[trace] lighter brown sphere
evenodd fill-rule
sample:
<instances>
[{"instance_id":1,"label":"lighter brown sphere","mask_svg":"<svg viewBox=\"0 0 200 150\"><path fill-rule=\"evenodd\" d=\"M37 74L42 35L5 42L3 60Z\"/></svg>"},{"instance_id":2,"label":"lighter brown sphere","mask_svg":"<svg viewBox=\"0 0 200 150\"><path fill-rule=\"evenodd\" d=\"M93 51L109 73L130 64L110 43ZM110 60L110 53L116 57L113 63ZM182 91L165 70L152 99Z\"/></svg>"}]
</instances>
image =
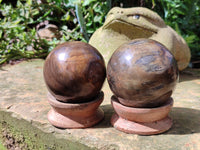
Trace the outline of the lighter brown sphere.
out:
<instances>
[{"instance_id":1,"label":"lighter brown sphere","mask_svg":"<svg viewBox=\"0 0 200 150\"><path fill-rule=\"evenodd\" d=\"M99 52L95 48L88 44L83 42L76 41L72 42L66 42L58 46L50 53L46 59L44 66L44 79L46 84L49 91L56 99L60 101L73 103L90 101L92 99L99 93L102 87L106 75L106 71L104 62L103 58Z\"/></svg>"},{"instance_id":2,"label":"lighter brown sphere","mask_svg":"<svg viewBox=\"0 0 200 150\"><path fill-rule=\"evenodd\" d=\"M156 107L161 105L165 103L171 96L177 82L178 78L178 70L176 62L172 54L168 51L166 47L159 43L153 40L145 39L137 39L124 44L117 49L113 54L108 64L107 69L107 79L110 87L113 92L118 98L121 103L127 106L138 107Z\"/></svg>"}]
</instances>

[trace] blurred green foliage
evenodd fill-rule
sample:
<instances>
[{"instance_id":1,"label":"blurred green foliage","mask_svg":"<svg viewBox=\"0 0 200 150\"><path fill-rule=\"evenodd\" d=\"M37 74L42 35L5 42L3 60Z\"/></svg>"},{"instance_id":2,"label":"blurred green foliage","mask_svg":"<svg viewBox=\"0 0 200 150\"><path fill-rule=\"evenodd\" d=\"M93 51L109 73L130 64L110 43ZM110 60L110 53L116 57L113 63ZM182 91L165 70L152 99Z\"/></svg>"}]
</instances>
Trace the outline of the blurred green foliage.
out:
<instances>
[{"instance_id":1,"label":"blurred green foliage","mask_svg":"<svg viewBox=\"0 0 200 150\"><path fill-rule=\"evenodd\" d=\"M128 7L143 6L151 9L155 11L164 19L166 23L176 30L179 34L183 36L191 49L193 59L200 56L200 29L199 25L200 21L200 4L199 0L160 0L156 1L152 0L134 0L136 1L128 0L125 1L121 0L51 0L20 0L14 1L10 0L0 1L0 64L22 58L45 58L50 51L59 43L72 40L79 40L87 42L89 37L91 36L93 32L103 25L107 13L113 6ZM62 36L58 39L54 38L51 42L37 37L37 33L36 26L40 23L45 21L57 25Z\"/></svg>"},{"instance_id":2,"label":"blurred green foliage","mask_svg":"<svg viewBox=\"0 0 200 150\"><path fill-rule=\"evenodd\" d=\"M161 1L155 4L155 11L157 11L165 21L165 23L175 29L178 34L183 36L189 46L191 50L192 56L192 58L196 58L200 56L200 1L198 0L161 0Z\"/></svg>"}]
</instances>

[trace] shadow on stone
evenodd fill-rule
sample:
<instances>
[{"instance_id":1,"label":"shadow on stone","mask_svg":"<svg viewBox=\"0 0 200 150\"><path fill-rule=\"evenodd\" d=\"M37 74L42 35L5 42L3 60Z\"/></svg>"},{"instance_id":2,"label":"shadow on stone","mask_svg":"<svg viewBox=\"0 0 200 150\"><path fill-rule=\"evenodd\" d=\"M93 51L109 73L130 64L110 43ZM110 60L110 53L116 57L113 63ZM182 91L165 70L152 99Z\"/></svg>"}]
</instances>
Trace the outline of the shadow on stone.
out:
<instances>
[{"instance_id":1,"label":"shadow on stone","mask_svg":"<svg viewBox=\"0 0 200 150\"><path fill-rule=\"evenodd\" d=\"M173 107L171 113L170 111L170 116L171 116L173 120L173 124L171 129L165 133L163 134L167 134L182 135L189 134L200 133L200 110L188 108L180 107ZM110 122L111 117L114 112L114 111L111 105L102 105L101 107L103 110L105 114L104 120L95 126L93 127L96 128L112 128L112 126Z\"/></svg>"},{"instance_id":2,"label":"shadow on stone","mask_svg":"<svg viewBox=\"0 0 200 150\"><path fill-rule=\"evenodd\" d=\"M109 104L100 106L103 110L104 112L104 119L98 124L93 127L95 128L111 128L112 126L110 122L111 117L114 112L113 108L112 108L111 104Z\"/></svg>"},{"instance_id":3,"label":"shadow on stone","mask_svg":"<svg viewBox=\"0 0 200 150\"><path fill-rule=\"evenodd\" d=\"M54 127L61 130L65 130L67 128L63 128L52 125Z\"/></svg>"},{"instance_id":4,"label":"shadow on stone","mask_svg":"<svg viewBox=\"0 0 200 150\"><path fill-rule=\"evenodd\" d=\"M173 119L173 123L172 128L168 131L163 134L181 135L192 134L196 133L200 133L200 110L188 108L178 107L173 107L170 113L170 117ZM109 104L105 105L100 106L103 110L105 115L103 120L101 122L91 128L113 128L113 127L110 122L111 117L114 112L114 111L111 105ZM63 130L65 130L64 129L56 127L57 128Z\"/></svg>"},{"instance_id":5,"label":"shadow on stone","mask_svg":"<svg viewBox=\"0 0 200 150\"><path fill-rule=\"evenodd\" d=\"M179 77L179 82L183 82L188 81L195 80L200 78L200 69L198 70L193 71L195 70L186 70L182 72L180 72Z\"/></svg>"},{"instance_id":6,"label":"shadow on stone","mask_svg":"<svg viewBox=\"0 0 200 150\"><path fill-rule=\"evenodd\" d=\"M200 110L188 108L178 107L174 107L170 113L171 118L172 116L173 121L173 125L171 129L167 132L164 134L172 134L183 135L187 134L200 133Z\"/></svg>"},{"instance_id":7,"label":"shadow on stone","mask_svg":"<svg viewBox=\"0 0 200 150\"><path fill-rule=\"evenodd\" d=\"M90 128L111 128L112 126L110 122L111 117L114 112L113 108L112 108L111 104L109 104L100 106L103 110L104 112L104 117L102 121L95 125ZM57 126L51 125L58 129L63 130L67 129L68 128L55 127Z\"/></svg>"}]
</instances>

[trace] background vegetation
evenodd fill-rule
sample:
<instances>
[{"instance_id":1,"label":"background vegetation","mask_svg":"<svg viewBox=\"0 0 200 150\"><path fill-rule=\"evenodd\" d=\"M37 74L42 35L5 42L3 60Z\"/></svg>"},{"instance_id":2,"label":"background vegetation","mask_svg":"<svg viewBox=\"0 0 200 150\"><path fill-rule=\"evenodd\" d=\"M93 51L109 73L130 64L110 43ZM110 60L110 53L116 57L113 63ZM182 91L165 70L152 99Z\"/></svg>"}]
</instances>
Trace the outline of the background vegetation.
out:
<instances>
[{"instance_id":1,"label":"background vegetation","mask_svg":"<svg viewBox=\"0 0 200 150\"><path fill-rule=\"evenodd\" d=\"M127 1L119 0L73 0L18 0L14 1L10 0L0 0L0 64L23 58L45 58L50 51L56 46L56 44L71 40L79 40L87 42L92 33L102 25L105 19L107 13L113 6L126 7L130 7L141 6L149 8L156 12L164 19L166 23L176 30L179 34L183 36L190 48L192 53L192 59L199 59L200 55L200 4L199 0L157 0L159 1L151 0L125 0ZM46 21L56 25L61 33L61 37L52 39L51 41L37 37L37 25Z\"/></svg>"}]
</instances>

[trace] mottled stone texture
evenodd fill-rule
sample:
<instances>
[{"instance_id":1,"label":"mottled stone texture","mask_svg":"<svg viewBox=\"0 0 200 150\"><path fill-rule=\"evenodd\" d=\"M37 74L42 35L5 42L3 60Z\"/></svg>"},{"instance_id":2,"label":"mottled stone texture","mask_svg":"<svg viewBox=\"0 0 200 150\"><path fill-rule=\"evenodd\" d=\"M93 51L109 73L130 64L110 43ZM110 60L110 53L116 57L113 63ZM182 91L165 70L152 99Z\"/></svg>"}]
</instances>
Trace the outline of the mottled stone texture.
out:
<instances>
[{"instance_id":1,"label":"mottled stone texture","mask_svg":"<svg viewBox=\"0 0 200 150\"><path fill-rule=\"evenodd\" d=\"M100 29L96 30L90 39L89 43L100 51L104 57L108 61L113 52L121 45L131 40L139 38L146 38L155 40L161 43L167 47L171 51L178 63L179 70L182 70L187 67L191 57L190 50L187 44L183 38L179 35L170 27L166 25L161 17L156 13L149 9L141 7L125 8L113 7L108 13L104 24Z\"/></svg>"},{"instance_id":2,"label":"mottled stone texture","mask_svg":"<svg viewBox=\"0 0 200 150\"><path fill-rule=\"evenodd\" d=\"M157 149L162 150L171 149L182 150L193 149L197 150L200 149L200 70L194 70L188 69L180 74L180 80L172 96L175 102L170 115L173 119L173 125L171 129L163 134L150 136L140 136L132 134L127 134L116 130L111 126L110 121L111 115L114 113L110 103L110 98L112 94L107 83L105 83L103 89L105 96L104 101L101 106L105 113L105 117L103 121L94 127L85 129L65 129L67 130L58 129L50 125L47 119L47 112L51 109L46 97L47 91L42 77L43 71L43 60L30 60L32 61L25 62L12 66L8 65L0 69L0 114L1 122L15 119L12 125L17 127L23 133L23 126L24 122L28 122L25 127L30 126L30 132L33 127L42 130L36 134L40 140L46 138L43 134L48 133L56 140L51 139L51 144L57 147L55 142L59 139L66 141L65 145L66 147L61 149L67 149L70 143L74 143L73 149L86 149L93 148L107 150L128 150L132 149L137 150L153 150ZM79 147L82 144L88 147ZM74 144L77 142L80 144ZM32 144L37 144L36 142ZM20 124L20 126L16 125Z\"/></svg>"}]
</instances>

